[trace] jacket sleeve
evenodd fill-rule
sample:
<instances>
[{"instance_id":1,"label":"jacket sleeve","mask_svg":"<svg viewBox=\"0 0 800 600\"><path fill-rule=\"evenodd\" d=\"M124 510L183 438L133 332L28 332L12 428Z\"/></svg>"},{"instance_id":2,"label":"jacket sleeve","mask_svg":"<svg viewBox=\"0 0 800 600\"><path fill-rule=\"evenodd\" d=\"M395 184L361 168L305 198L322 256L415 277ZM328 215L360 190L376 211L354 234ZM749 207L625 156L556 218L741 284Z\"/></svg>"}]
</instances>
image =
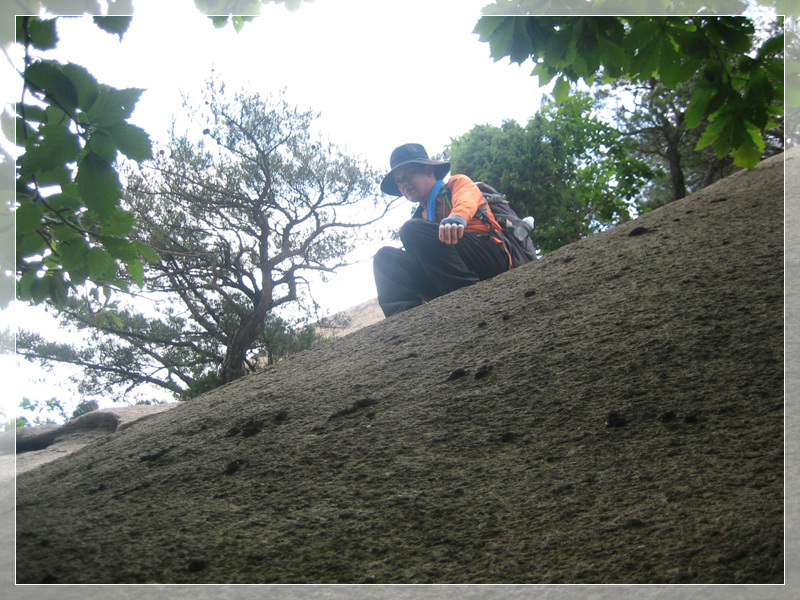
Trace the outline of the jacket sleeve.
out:
<instances>
[{"instance_id":1,"label":"jacket sleeve","mask_svg":"<svg viewBox=\"0 0 800 600\"><path fill-rule=\"evenodd\" d=\"M478 218L476 213L486 203L482 193L478 187L469 177L462 175L452 175L448 182L451 192L452 209L450 215L462 216L467 222L465 232L472 233L488 232L492 229L485 221ZM496 230L500 231L500 227L495 221L489 210L489 219Z\"/></svg>"},{"instance_id":2,"label":"jacket sleeve","mask_svg":"<svg viewBox=\"0 0 800 600\"><path fill-rule=\"evenodd\" d=\"M464 175L453 175L448 182L451 192L452 209L449 214L463 217L468 223L474 219L479 207L485 202L482 193L474 182Z\"/></svg>"}]
</instances>

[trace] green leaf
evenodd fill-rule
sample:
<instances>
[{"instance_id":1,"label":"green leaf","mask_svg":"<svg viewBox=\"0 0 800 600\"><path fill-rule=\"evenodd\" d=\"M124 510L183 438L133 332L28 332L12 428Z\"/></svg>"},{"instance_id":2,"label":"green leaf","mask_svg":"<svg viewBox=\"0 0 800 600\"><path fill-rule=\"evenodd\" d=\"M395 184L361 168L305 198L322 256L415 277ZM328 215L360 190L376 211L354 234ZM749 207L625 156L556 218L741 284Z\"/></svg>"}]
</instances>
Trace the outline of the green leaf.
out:
<instances>
[{"instance_id":1,"label":"green leaf","mask_svg":"<svg viewBox=\"0 0 800 600\"><path fill-rule=\"evenodd\" d=\"M37 184L40 186L47 186L56 185L63 186L72 181L72 173L67 165L62 165L50 171L37 171L35 175Z\"/></svg>"},{"instance_id":2,"label":"green leaf","mask_svg":"<svg viewBox=\"0 0 800 600\"><path fill-rule=\"evenodd\" d=\"M62 267L70 272L75 271L85 271L88 266L88 257L89 249L85 241L81 238L75 238L59 245L57 249L60 256Z\"/></svg>"},{"instance_id":3,"label":"green leaf","mask_svg":"<svg viewBox=\"0 0 800 600\"><path fill-rule=\"evenodd\" d=\"M90 152L80 160L75 181L78 187L78 192L88 208L102 217L108 217L113 213L122 195L122 188L118 175L109 162L96 153Z\"/></svg>"},{"instance_id":4,"label":"green leaf","mask_svg":"<svg viewBox=\"0 0 800 600\"><path fill-rule=\"evenodd\" d=\"M495 34L495 32L499 27L504 26L505 20L501 17L482 16L478 21L473 29L473 33L478 35L480 41L485 42L490 41Z\"/></svg>"},{"instance_id":5,"label":"green leaf","mask_svg":"<svg viewBox=\"0 0 800 600\"><path fill-rule=\"evenodd\" d=\"M37 278L35 272L31 271L27 271L22 275L17 284L17 297L21 300L29 300L31 297L31 288L34 280Z\"/></svg>"},{"instance_id":6,"label":"green leaf","mask_svg":"<svg viewBox=\"0 0 800 600\"><path fill-rule=\"evenodd\" d=\"M82 232L77 230L72 226L62 223L60 224L52 224L50 227L52 238L60 244L75 243L86 244L86 241Z\"/></svg>"},{"instance_id":7,"label":"green leaf","mask_svg":"<svg viewBox=\"0 0 800 600\"><path fill-rule=\"evenodd\" d=\"M107 131L106 128L97 128L91 134L86 146L88 151L95 153L111 164L116 160L118 147L114 139Z\"/></svg>"},{"instance_id":8,"label":"green leaf","mask_svg":"<svg viewBox=\"0 0 800 600\"><path fill-rule=\"evenodd\" d=\"M45 301L51 295L49 282L45 281L44 278L35 277L31 282L30 289L30 298L34 303L39 304Z\"/></svg>"},{"instance_id":9,"label":"green leaf","mask_svg":"<svg viewBox=\"0 0 800 600\"><path fill-rule=\"evenodd\" d=\"M127 123L122 123L108 127L108 131L113 138L120 152L121 152L130 159L138 162L152 158L152 144L149 136L144 130L137 126Z\"/></svg>"},{"instance_id":10,"label":"green leaf","mask_svg":"<svg viewBox=\"0 0 800 600\"><path fill-rule=\"evenodd\" d=\"M617 72L622 70L627 61L626 54L621 46L614 42L604 38L599 40L599 47L603 57L604 66L607 71Z\"/></svg>"},{"instance_id":11,"label":"green leaf","mask_svg":"<svg viewBox=\"0 0 800 600\"><path fill-rule=\"evenodd\" d=\"M16 238L16 250L18 258L24 257L28 258L34 256L40 255L46 250L46 243L42 236L37 233L21 234L17 233Z\"/></svg>"},{"instance_id":12,"label":"green leaf","mask_svg":"<svg viewBox=\"0 0 800 600\"><path fill-rule=\"evenodd\" d=\"M15 106L15 112L21 119L23 116L26 121L31 122L46 123L48 119L46 111L41 107L28 104L18 103Z\"/></svg>"},{"instance_id":13,"label":"green leaf","mask_svg":"<svg viewBox=\"0 0 800 600\"><path fill-rule=\"evenodd\" d=\"M26 33L25 31L26 19L30 19L31 17L22 16L18 15L16 18L16 24L15 41L22 46L26 46Z\"/></svg>"},{"instance_id":14,"label":"green leaf","mask_svg":"<svg viewBox=\"0 0 800 600\"><path fill-rule=\"evenodd\" d=\"M127 235L132 231L135 220L134 214L124 210L117 206L103 221L100 233L107 236L120 236Z\"/></svg>"},{"instance_id":15,"label":"green leaf","mask_svg":"<svg viewBox=\"0 0 800 600\"><path fill-rule=\"evenodd\" d=\"M144 286L144 268L142 262L137 259L130 261L126 262L127 267L131 278L138 287L141 288Z\"/></svg>"},{"instance_id":16,"label":"green leaf","mask_svg":"<svg viewBox=\"0 0 800 600\"><path fill-rule=\"evenodd\" d=\"M758 126L748 125L746 131L748 136L743 143L734 149L732 154L736 165L747 168L753 168L759 163L763 154L765 147L765 142Z\"/></svg>"},{"instance_id":17,"label":"green leaf","mask_svg":"<svg viewBox=\"0 0 800 600\"><path fill-rule=\"evenodd\" d=\"M697 150L701 150L713 144L718 144L721 136L728 122L728 120L722 116L711 121L702 134L695 149Z\"/></svg>"},{"instance_id":18,"label":"green leaf","mask_svg":"<svg viewBox=\"0 0 800 600\"><path fill-rule=\"evenodd\" d=\"M67 164L76 162L81 149L78 137L67 129L66 124L55 124L49 123L44 125L39 129L38 136L28 148L21 160L22 167L21 169L24 174L31 175L40 171L47 172L52 171Z\"/></svg>"},{"instance_id":19,"label":"green leaf","mask_svg":"<svg viewBox=\"0 0 800 600\"><path fill-rule=\"evenodd\" d=\"M90 275L93 280L105 280L110 279L116 275L117 271L117 263L111 255L103 249L98 247L94 247L88 251L87 261L89 268Z\"/></svg>"},{"instance_id":20,"label":"green leaf","mask_svg":"<svg viewBox=\"0 0 800 600\"><path fill-rule=\"evenodd\" d=\"M548 85L556 74L556 70L549 68L545 63L541 62L536 64L530 75L532 76L536 76L539 82L539 88Z\"/></svg>"},{"instance_id":21,"label":"green leaf","mask_svg":"<svg viewBox=\"0 0 800 600\"><path fill-rule=\"evenodd\" d=\"M120 90L101 84L99 91L98 98L87 113L91 123L97 126L109 126L118 124L129 118L143 90L135 88Z\"/></svg>"},{"instance_id":22,"label":"green leaf","mask_svg":"<svg viewBox=\"0 0 800 600\"><path fill-rule=\"evenodd\" d=\"M137 248L129 241L119 237L101 236L99 239L100 242L113 258L120 260L126 263L133 260L137 260L139 255Z\"/></svg>"},{"instance_id":23,"label":"green leaf","mask_svg":"<svg viewBox=\"0 0 800 600\"><path fill-rule=\"evenodd\" d=\"M557 79L555 84L553 88L553 93L556 103L562 103L569 97L570 87L571 87L569 82L566 78L562 76Z\"/></svg>"},{"instance_id":24,"label":"green leaf","mask_svg":"<svg viewBox=\"0 0 800 600\"><path fill-rule=\"evenodd\" d=\"M512 24L510 42L511 43L509 57L511 61L521 64L527 60L533 52L533 48L532 41L528 35L524 19L513 19Z\"/></svg>"},{"instance_id":25,"label":"green leaf","mask_svg":"<svg viewBox=\"0 0 800 600\"><path fill-rule=\"evenodd\" d=\"M50 50L56 48L58 41L58 37L56 29L56 19L41 19L37 17L33 17L28 20L27 31L32 45L39 50Z\"/></svg>"},{"instance_id":26,"label":"green leaf","mask_svg":"<svg viewBox=\"0 0 800 600\"><path fill-rule=\"evenodd\" d=\"M49 297L52 303L58 308L62 308L66 302L69 285L63 278L61 275L57 277L54 275L46 278L49 290Z\"/></svg>"},{"instance_id":27,"label":"green leaf","mask_svg":"<svg viewBox=\"0 0 800 600\"><path fill-rule=\"evenodd\" d=\"M659 40L654 39L640 48L631 63L630 72L634 77L640 80L646 80L656 75L658 70L660 53L659 50Z\"/></svg>"},{"instance_id":28,"label":"green leaf","mask_svg":"<svg viewBox=\"0 0 800 600\"><path fill-rule=\"evenodd\" d=\"M723 47L728 51L734 53L746 53L750 51L751 43L748 25L749 21L741 17L721 17L711 22L714 30L719 36L719 39Z\"/></svg>"},{"instance_id":29,"label":"green leaf","mask_svg":"<svg viewBox=\"0 0 800 600\"><path fill-rule=\"evenodd\" d=\"M672 40L665 36L662 40L660 47L658 68L659 80L666 87L670 89L675 89L679 83L684 81L684 72L682 68L682 58L673 44ZM686 80L694 73L690 72L686 74Z\"/></svg>"},{"instance_id":30,"label":"green leaf","mask_svg":"<svg viewBox=\"0 0 800 600\"><path fill-rule=\"evenodd\" d=\"M768 39L761 47L758 52L758 56L761 58L778 54L784 51L784 35L781 34Z\"/></svg>"},{"instance_id":31,"label":"green leaf","mask_svg":"<svg viewBox=\"0 0 800 600\"><path fill-rule=\"evenodd\" d=\"M62 108L68 111L74 111L78 103L78 93L71 79L61 71L60 65L53 61L38 61L28 66L24 73L26 83L36 91L42 91Z\"/></svg>"},{"instance_id":32,"label":"green leaf","mask_svg":"<svg viewBox=\"0 0 800 600\"><path fill-rule=\"evenodd\" d=\"M525 51L520 35L527 37L524 32L522 19L511 17L482 17L474 29L483 36L483 31L491 31L491 35L488 39L490 44L490 55L496 62L507 56L513 61L521 63L529 57L530 53ZM528 47L531 41L528 39Z\"/></svg>"},{"instance_id":33,"label":"green leaf","mask_svg":"<svg viewBox=\"0 0 800 600\"><path fill-rule=\"evenodd\" d=\"M95 24L102 30L112 34L118 35L120 39L121 39L128 28L132 19L132 16L118 16L95 16L94 19Z\"/></svg>"},{"instance_id":34,"label":"green leaf","mask_svg":"<svg viewBox=\"0 0 800 600\"><path fill-rule=\"evenodd\" d=\"M695 89L685 114L684 119L687 128L691 129L700 124L706 115L706 109L709 103L710 98L708 90L704 87L699 86Z\"/></svg>"},{"instance_id":35,"label":"green leaf","mask_svg":"<svg viewBox=\"0 0 800 600\"><path fill-rule=\"evenodd\" d=\"M133 243L137 248L141 254L145 259L151 263L155 264L159 264L161 261L160 257L157 252L147 245L140 241L135 240Z\"/></svg>"},{"instance_id":36,"label":"green leaf","mask_svg":"<svg viewBox=\"0 0 800 600\"><path fill-rule=\"evenodd\" d=\"M62 72L70 79L76 90L78 97L78 104L83 110L87 110L93 105L97 98L99 93L99 84L94 76L88 70L81 66L71 63L67 63L61 67Z\"/></svg>"},{"instance_id":37,"label":"green leaf","mask_svg":"<svg viewBox=\"0 0 800 600\"><path fill-rule=\"evenodd\" d=\"M21 204L15 211L16 230L16 234L28 234L33 233L41 227L44 213L44 207L39 203L27 201Z\"/></svg>"}]
</instances>

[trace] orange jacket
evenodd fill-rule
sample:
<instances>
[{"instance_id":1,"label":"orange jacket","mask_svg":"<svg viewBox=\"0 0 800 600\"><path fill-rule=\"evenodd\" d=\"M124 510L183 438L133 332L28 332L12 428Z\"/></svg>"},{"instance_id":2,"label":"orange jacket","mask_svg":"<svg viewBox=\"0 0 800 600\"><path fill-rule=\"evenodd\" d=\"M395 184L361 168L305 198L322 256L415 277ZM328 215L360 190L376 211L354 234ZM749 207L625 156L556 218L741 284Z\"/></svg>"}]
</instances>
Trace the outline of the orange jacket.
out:
<instances>
[{"instance_id":1,"label":"orange jacket","mask_svg":"<svg viewBox=\"0 0 800 600\"><path fill-rule=\"evenodd\" d=\"M444 186L449 190L450 203L445 202L445 189L443 188L436 201L436 212L435 219L437 223L447 216L461 216L467 223L464 233L487 233L491 231L491 227L477 216L479 212L485 210L495 230L499 232L501 228L494 218L489 207L477 185L468 177L464 175L452 175ZM416 215L421 218L426 218L426 206L421 203Z\"/></svg>"}]
</instances>

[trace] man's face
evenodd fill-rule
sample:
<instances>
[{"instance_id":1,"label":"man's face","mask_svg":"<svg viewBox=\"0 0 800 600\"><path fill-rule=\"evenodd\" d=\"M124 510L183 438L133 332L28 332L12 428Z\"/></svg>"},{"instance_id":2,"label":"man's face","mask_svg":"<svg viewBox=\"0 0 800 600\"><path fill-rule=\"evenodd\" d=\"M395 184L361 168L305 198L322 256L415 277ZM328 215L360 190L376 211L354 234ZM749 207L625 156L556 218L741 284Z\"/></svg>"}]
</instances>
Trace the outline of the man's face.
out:
<instances>
[{"instance_id":1,"label":"man's face","mask_svg":"<svg viewBox=\"0 0 800 600\"><path fill-rule=\"evenodd\" d=\"M428 195L436 182L435 176L431 167L411 164L400 167L395 171L394 175L395 181L402 195L412 202L426 202Z\"/></svg>"}]
</instances>

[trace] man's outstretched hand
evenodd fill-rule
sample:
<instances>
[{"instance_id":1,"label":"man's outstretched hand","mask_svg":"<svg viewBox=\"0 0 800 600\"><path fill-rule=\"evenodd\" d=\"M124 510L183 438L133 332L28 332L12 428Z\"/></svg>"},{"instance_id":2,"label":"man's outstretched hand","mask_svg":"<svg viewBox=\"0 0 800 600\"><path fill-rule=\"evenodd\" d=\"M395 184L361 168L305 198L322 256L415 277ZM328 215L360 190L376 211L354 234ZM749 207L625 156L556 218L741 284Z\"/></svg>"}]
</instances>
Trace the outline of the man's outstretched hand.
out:
<instances>
[{"instance_id":1,"label":"man's outstretched hand","mask_svg":"<svg viewBox=\"0 0 800 600\"><path fill-rule=\"evenodd\" d=\"M455 245L463 237L466 224L465 218L458 216L450 216L445 218L440 222L439 231L439 240L443 243L451 245Z\"/></svg>"}]
</instances>

